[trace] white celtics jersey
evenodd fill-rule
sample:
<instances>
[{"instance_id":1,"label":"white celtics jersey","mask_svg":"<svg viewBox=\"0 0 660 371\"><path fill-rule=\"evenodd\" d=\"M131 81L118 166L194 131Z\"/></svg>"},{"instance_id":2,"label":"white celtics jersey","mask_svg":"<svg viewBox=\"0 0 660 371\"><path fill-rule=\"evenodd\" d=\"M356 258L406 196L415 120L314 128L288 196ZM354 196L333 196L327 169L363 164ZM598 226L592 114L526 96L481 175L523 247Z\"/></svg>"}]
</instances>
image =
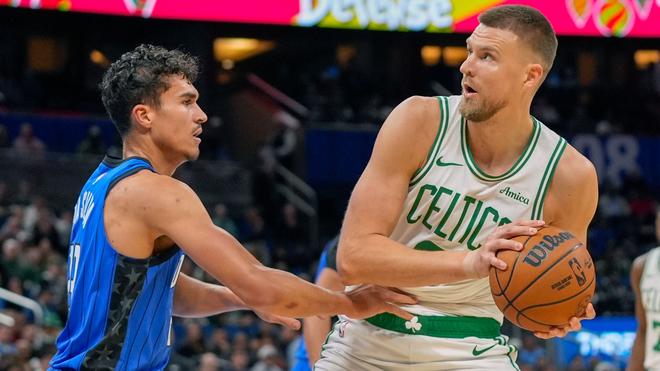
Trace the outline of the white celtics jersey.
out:
<instances>
[{"instance_id":1,"label":"white celtics jersey","mask_svg":"<svg viewBox=\"0 0 660 371\"><path fill-rule=\"evenodd\" d=\"M644 369L656 371L660 370L660 246L648 252L640 284L641 297L646 316L646 335L645 348Z\"/></svg>"},{"instance_id":2,"label":"white celtics jersey","mask_svg":"<svg viewBox=\"0 0 660 371\"><path fill-rule=\"evenodd\" d=\"M424 165L415 173L410 182L408 192L399 221L390 237L412 248L423 250L473 250L480 247L497 226L521 219L541 219L543 214L543 202L557 164L566 146L566 141L532 117L534 128L529 142L522 154L509 170L499 175L490 175L481 170L473 159L467 141L467 126L458 109L461 96L438 97L441 114L437 135ZM424 315L450 315L490 317L502 323L502 315L491 297L488 278L446 284L403 289L419 297L419 305L404 307L414 313Z\"/></svg>"}]
</instances>

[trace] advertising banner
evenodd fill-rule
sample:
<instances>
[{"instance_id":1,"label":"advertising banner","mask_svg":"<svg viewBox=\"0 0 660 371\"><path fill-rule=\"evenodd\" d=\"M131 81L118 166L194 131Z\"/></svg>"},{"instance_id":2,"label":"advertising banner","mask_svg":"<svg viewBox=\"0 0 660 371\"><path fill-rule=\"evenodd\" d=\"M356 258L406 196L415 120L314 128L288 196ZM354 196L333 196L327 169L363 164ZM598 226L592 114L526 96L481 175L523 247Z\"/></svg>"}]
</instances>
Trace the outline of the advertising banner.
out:
<instances>
[{"instance_id":1,"label":"advertising banner","mask_svg":"<svg viewBox=\"0 0 660 371\"><path fill-rule=\"evenodd\" d=\"M558 34L569 35L629 37L660 37L660 0L564 0L556 1L534 0L312 0L186 0L72 0L0 0L0 6L18 7L145 17L242 23L376 30L387 31L446 32L469 33L476 27L478 14L489 7L502 4L525 4L537 8L549 18Z\"/></svg>"}]
</instances>

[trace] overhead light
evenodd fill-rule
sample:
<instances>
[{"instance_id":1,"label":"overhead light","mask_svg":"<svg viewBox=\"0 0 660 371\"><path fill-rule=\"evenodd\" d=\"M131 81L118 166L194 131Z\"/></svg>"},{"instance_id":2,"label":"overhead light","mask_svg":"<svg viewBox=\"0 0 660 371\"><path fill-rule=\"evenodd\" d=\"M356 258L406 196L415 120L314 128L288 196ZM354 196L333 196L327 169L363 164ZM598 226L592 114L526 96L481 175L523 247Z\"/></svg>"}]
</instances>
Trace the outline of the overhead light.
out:
<instances>
[{"instance_id":1,"label":"overhead light","mask_svg":"<svg viewBox=\"0 0 660 371\"><path fill-rule=\"evenodd\" d=\"M454 67L458 66L466 59L467 55L467 51L466 47L454 46L446 46L443 51L443 59L445 64L449 66Z\"/></svg>"},{"instance_id":2,"label":"overhead light","mask_svg":"<svg viewBox=\"0 0 660 371\"><path fill-rule=\"evenodd\" d=\"M438 46L427 45L422 47L420 52L424 65L429 66L434 66L438 64L442 55L442 48Z\"/></svg>"},{"instance_id":3,"label":"overhead light","mask_svg":"<svg viewBox=\"0 0 660 371\"><path fill-rule=\"evenodd\" d=\"M637 50L634 55L635 65L636 63L637 68L641 70L646 69L649 65L659 63L660 61L660 51L656 50Z\"/></svg>"},{"instance_id":4,"label":"overhead light","mask_svg":"<svg viewBox=\"0 0 660 371\"><path fill-rule=\"evenodd\" d=\"M221 63L226 60L230 60L235 63L252 57L259 54L272 50L275 46L275 42L246 38L216 38L213 43L213 50L215 60Z\"/></svg>"},{"instance_id":5,"label":"overhead light","mask_svg":"<svg viewBox=\"0 0 660 371\"><path fill-rule=\"evenodd\" d=\"M90 52L89 59L95 64L105 68L106 67L108 67L110 63L108 59L101 51L95 49Z\"/></svg>"}]
</instances>

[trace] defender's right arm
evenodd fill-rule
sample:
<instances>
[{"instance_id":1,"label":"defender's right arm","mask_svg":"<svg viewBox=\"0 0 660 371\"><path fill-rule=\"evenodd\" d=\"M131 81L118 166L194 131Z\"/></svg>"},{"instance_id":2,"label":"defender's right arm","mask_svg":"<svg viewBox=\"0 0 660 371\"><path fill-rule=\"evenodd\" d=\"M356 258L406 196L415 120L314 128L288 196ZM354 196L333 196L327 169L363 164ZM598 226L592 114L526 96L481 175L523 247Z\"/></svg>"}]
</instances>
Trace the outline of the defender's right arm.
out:
<instances>
[{"instance_id":1,"label":"defender's right arm","mask_svg":"<svg viewBox=\"0 0 660 371\"><path fill-rule=\"evenodd\" d=\"M199 198L188 186L171 177L145 172L124 180L133 183L129 186L120 184L117 194L121 195L123 189L129 194L130 203L125 210L134 216L133 220L143 224L153 240L166 236L183 249L190 258L211 275L231 289L246 305L252 309L288 317L302 317L319 314L330 315L341 313L357 318L361 318L385 311L407 318L413 316L390 303L415 303L414 299L383 288L372 286L362 287L351 293L337 293L311 284L290 273L265 267L245 249L233 236L214 225Z\"/></svg>"},{"instance_id":2,"label":"defender's right arm","mask_svg":"<svg viewBox=\"0 0 660 371\"><path fill-rule=\"evenodd\" d=\"M517 235L529 234L529 226L520 226L515 223L499 228L488 243L478 250L470 252L434 251L417 251L389 238L400 216L407 193L410 180L414 172L423 165L438 129L440 107L436 98L411 97L395 108L383 125L377 137L369 163L357 183L351 197L341 232L338 255L338 271L346 284L368 283L397 287L411 287L445 283L484 276L492 264L504 270L506 264L495 257L495 252L502 248L516 249L522 246L506 239Z\"/></svg>"}]
</instances>

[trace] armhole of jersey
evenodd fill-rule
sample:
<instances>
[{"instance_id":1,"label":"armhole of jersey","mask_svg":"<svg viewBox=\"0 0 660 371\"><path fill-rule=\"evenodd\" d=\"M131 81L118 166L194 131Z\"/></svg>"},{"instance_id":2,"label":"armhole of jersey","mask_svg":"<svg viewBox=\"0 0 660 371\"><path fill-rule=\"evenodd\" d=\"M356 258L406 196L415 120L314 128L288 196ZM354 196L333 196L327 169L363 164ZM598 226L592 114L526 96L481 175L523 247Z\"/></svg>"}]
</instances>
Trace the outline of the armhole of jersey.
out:
<instances>
[{"instance_id":1,"label":"armhole of jersey","mask_svg":"<svg viewBox=\"0 0 660 371\"><path fill-rule=\"evenodd\" d=\"M428 152L426 161L420 168L416 170L411 179L409 185L413 186L421 180L428 172L432 166L435 159L440 148L441 143L447 131L449 111L448 97L437 97L440 108L439 126L433 143Z\"/></svg>"},{"instance_id":2,"label":"armhole of jersey","mask_svg":"<svg viewBox=\"0 0 660 371\"><path fill-rule=\"evenodd\" d=\"M531 216L531 219L541 219L543 215L543 208L544 202L549 186L551 182L558 163L562 156L567 144L566 140L560 137L558 142L554 149L545 169L534 200Z\"/></svg>"}]
</instances>

